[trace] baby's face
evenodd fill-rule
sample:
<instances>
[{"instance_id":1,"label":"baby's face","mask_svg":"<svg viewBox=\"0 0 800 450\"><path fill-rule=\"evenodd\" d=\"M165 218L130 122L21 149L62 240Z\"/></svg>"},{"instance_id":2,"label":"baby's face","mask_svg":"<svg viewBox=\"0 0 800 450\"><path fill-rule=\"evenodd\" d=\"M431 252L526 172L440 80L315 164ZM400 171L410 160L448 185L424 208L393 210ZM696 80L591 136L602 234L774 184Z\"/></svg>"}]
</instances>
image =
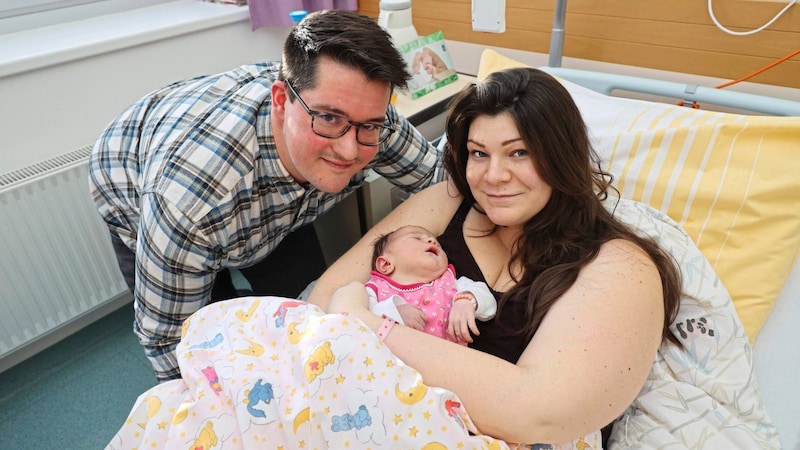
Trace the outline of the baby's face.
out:
<instances>
[{"instance_id":1,"label":"baby's face","mask_svg":"<svg viewBox=\"0 0 800 450\"><path fill-rule=\"evenodd\" d=\"M447 256L434 235L424 228L415 226L406 226L396 231L390 238L385 252L394 265L396 272L419 278L419 282L426 282L431 281L441 275L446 269L448 265Z\"/></svg>"}]
</instances>

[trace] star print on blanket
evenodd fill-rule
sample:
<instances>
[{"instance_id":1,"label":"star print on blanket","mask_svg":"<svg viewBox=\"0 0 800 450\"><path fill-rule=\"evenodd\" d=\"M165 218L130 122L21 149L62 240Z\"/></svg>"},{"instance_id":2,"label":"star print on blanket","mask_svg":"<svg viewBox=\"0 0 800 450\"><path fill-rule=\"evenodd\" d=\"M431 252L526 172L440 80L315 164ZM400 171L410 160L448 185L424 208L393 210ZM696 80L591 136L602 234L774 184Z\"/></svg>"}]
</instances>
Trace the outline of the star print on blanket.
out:
<instances>
[{"instance_id":1,"label":"star print on blanket","mask_svg":"<svg viewBox=\"0 0 800 450\"><path fill-rule=\"evenodd\" d=\"M202 309L184 323L184 336L178 348L178 357L183 378L163 383L140 396L126 423L109 445L108 449L137 447L180 448L368 448L395 447L437 449L442 448L509 448L505 443L478 434L459 399L449 391L425 385L417 372L400 361L360 322L343 315L326 315L316 307L299 301L275 297L250 297L216 303Z\"/></svg>"}]
</instances>

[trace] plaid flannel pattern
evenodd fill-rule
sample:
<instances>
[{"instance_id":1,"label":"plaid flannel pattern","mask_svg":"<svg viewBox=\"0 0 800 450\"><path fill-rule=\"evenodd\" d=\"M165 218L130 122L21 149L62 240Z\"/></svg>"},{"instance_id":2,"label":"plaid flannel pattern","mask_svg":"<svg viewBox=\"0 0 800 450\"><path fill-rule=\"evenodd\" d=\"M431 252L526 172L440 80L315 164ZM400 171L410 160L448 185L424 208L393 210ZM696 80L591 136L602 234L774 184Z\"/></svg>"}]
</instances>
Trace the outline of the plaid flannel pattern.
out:
<instances>
[{"instance_id":1,"label":"plaid flannel pattern","mask_svg":"<svg viewBox=\"0 0 800 450\"><path fill-rule=\"evenodd\" d=\"M391 106L387 110L388 121L397 129L366 168L357 174L340 194L328 194L295 182L279 161L270 124L271 86L276 79L280 63L263 63L242 66L228 72L179 81L146 95L113 120L96 141L90 160L90 189L102 218L136 254L135 330L160 381L180 376L174 352L184 320L208 302L217 270L249 266L268 256L287 234L309 223L361 186L370 168L412 193L445 178L438 151Z\"/></svg>"}]
</instances>

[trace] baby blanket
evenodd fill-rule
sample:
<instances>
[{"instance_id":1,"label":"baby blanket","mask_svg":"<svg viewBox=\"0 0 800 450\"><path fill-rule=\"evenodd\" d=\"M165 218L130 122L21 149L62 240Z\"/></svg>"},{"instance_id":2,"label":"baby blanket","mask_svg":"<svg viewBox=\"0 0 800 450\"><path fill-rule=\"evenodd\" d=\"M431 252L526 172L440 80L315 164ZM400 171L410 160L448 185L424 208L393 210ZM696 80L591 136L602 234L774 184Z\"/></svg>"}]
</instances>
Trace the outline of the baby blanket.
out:
<instances>
[{"instance_id":1,"label":"baby blanket","mask_svg":"<svg viewBox=\"0 0 800 450\"><path fill-rule=\"evenodd\" d=\"M106 449L152 448L209 449L234 448L284 449L369 448L457 449L506 449L511 447L501 441L479 434L457 396L446 390L425 385L418 372L403 363L361 322L345 315L327 315L319 308L301 301L275 297L248 297L219 302L203 308L185 322L182 340L177 349L182 378L157 385L140 396L122 428ZM596 433L586 438L563 446L535 446L531 448L600 448L600 434Z\"/></svg>"}]
</instances>

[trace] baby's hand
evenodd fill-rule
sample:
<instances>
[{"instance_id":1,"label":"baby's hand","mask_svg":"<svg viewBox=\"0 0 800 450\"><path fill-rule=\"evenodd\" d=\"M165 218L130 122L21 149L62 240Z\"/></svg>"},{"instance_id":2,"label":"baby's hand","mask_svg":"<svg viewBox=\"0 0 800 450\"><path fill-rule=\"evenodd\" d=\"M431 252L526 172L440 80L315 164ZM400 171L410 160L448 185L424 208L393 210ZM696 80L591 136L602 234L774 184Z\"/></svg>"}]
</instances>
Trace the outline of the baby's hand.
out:
<instances>
[{"instance_id":1,"label":"baby's hand","mask_svg":"<svg viewBox=\"0 0 800 450\"><path fill-rule=\"evenodd\" d=\"M419 331L424 331L425 324L427 323L427 315L419 308L415 306L407 304L402 304L397 306L397 309L405 325Z\"/></svg>"},{"instance_id":2,"label":"baby's hand","mask_svg":"<svg viewBox=\"0 0 800 450\"><path fill-rule=\"evenodd\" d=\"M473 342L470 331L476 335L480 334L476 325L474 308L471 301L464 300L454 301L450 313L448 327L448 334L452 339L469 343Z\"/></svg>"}]
</instances>

